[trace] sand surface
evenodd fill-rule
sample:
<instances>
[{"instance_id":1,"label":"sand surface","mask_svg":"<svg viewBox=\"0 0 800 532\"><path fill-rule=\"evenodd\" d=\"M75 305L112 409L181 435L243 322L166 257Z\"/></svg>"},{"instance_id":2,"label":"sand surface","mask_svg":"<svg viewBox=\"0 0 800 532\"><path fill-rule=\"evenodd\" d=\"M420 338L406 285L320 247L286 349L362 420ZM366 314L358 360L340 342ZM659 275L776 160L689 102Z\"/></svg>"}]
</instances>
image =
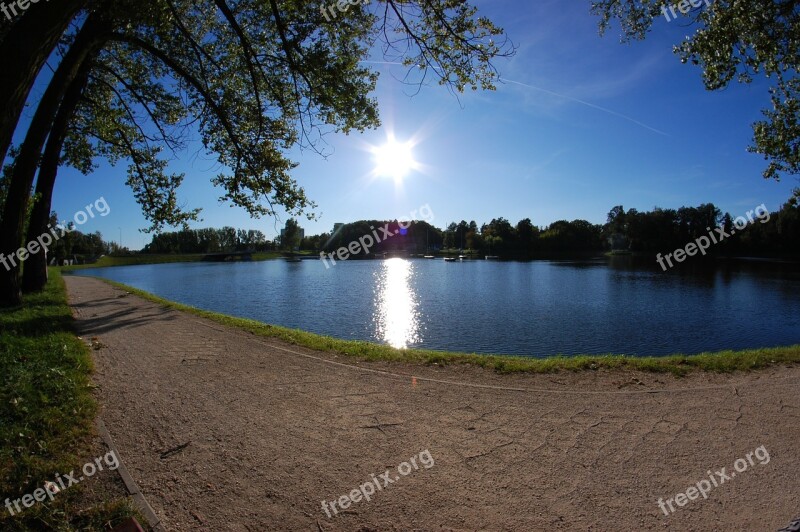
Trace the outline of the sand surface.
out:
<instances>
[{"instance_id":1,"label":"sand surface","mask_svg":"<svg viewBox=\"0 0 800 532\"><path fill-rule=\"evenodd\" d=\"M681 379L655 374L604 371L547 375L499 375L479 368L367 363L261 338L195 316L162 308L91 278L67 276L66 281L81 336L98 340L103 347L94 352L101 416L116 443L121 458L167 530L656 530L777 530L800 514L800 367L779 367L747 374L723 375L698 374ZM665 501L710 478L719 484L694 500L678 498L671 513ZM339 499L364 484L356 503ZM321 501L338 501L328 517ZM363 496L377 481L381 487L366 501ZM658 508L661 497L669 515Z\"/></svg>"}]
</instances>

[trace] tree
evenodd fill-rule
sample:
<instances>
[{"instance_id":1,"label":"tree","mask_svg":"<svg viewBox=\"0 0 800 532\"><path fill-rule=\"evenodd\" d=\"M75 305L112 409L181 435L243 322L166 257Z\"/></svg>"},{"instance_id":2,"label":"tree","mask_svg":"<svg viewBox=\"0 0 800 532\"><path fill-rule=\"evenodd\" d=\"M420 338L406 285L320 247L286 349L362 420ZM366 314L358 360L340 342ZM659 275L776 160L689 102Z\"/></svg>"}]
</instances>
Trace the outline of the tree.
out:
<instances>
[{"instance_id":1,"label":"tree","mask_svg":"<svg viewBox=\"0 0 800 532\"><path fill-rule=\"evenodd\" d=\"M68 86L49 131L29 129L22 150L28 159L36 156L36 147L42 143L46 134L47 140L40 164L33 207L26 241L31 241L46 231L47 215L51 208L52 194L59 165L67 164L86 174L94 170L96 157L103 157L113 164L123 158L130 160L128 184L133 190L146 218L152 222L150 230L158 230L166 224L187 226L188 221L197 220L199 209L186 210L177 205L176 190L183 180L183 174L166 174L166 162L158 159L160 144L167 147L174 156L183 145L179 124L187 115L177 96L167 92L159 81L151 80L168 74L163 65L146 57L133 57L118 46L111 45L99 52L93 61L84 63L82 72ZM30 255L23 272L23 291L36 291L43 288L47 279L46 250ZM26 183L32 181L36 167L29 164L26 175L16 171L14 178ZM144 133L148 124L156 133Z\"/></svg>"},{"instance_id":2,"label":"tree","mask_svg":"<svg viewBox=\"0 0 800 532\"><path fill-rule=\"evenodd\" d=\"M82 9L91 4L90 0L63 0L56 2L32 2L24 13L0 34L0 70L3 74L3 83L0 83L0 101L4 103L0 109L0 161L4 160L24 105L37 76L45 62L74 16Z\"/></svg>"},{"instance_id":3,"label":"tree","mask_svg":"<svg viewBox=\"0 0 800 532\"><path fill-rule=\"evenodd\" d=\"M5 203L3 207L2 226L0 233L0 251L8 256L14 254L21 244L29 201L30 192L42 148L55 119L62 99L66 96L75 95L70 89L88 74L89 63L99 49L109 31L109 19L102 9L90 15L80 32L75 36L73 44L56 70L41 99L32 118L25 138L14 160ZM13 270L0 272L0 303L5 297L10 305L20 301L19 276L19 264Z\"/></svg>"},{"instance_id":4,"label":"tree","mask_svg":"<svg viewBox=\"0 0 800 532\"><path fill-rule=\"evenodd\" d=\"M619 233L624 234L626 230L626 215L623 205L612 207L607 216L607 223L609 227L609 231L612 233Z\"/></svg>"},{"instance_id":5,"label":"tree","mask_svg":"<svg viewBox=\"0 0 800 532\"><path fill-rule=\"evenodd\" d=\"M284 155L296 145L314 148L326 128L345 132L378 127L377 103L370 96L378 75L360 62L372 52L371 45L382 42L385 56L401 60L410 68L406 82L425 83L430 74L453 91L493 89L497 74L490 61L513 52L499 29L462 0L409 1L387 0L379 5L358 4L331 21L321 12L327 1L261 0L194 2L187 0L156 0L145 4L123 0L80 4L88 9L79 13L80 28L63 37L65 52L38 105L20 154L18 176L10 181L2 220L0 252L14 253L23 240L24 219L34 170L60 110L70 116L64 97L71 89L81 93L96 74L97 60L108 70L108 53L130 62L155 66L149 78L183 103L188 120L196 126L206 150L216 155L223 171L212 181L225 192L221 198L246 209L252 216L273 215L279 206L295 216L315 207L290 175L295 164ZM132 159L129 181L140 203L155 203L161 207L150 212L156 228L179 213L172 195L181 177L164 175L165 161L156 158L161 146L151 146L137 118L129 117L106 142ZM126 111L154 100L133 88L134 79L118 74L111 88L120 97L115 109ZM0 304L19 304L18 267L9 272L0 272ZM115 125L124 121L97 105L93 118ZM32 10L24 13L16 24L29 23ZM132 127L143 131L140 136L125 135ZM89 159L97 152L93 145L84 156Z\"/></svg>"},{"instance_id":6,"label":"tree","mask_svg":"<svg viewBox=\"0 0 800 532\"><path fill-rule=\"evenodd\" d=\"M80 30L65 38L66 50L38 105L23 142L17 151L12 168L7 200L4 206L2 235L0 239L0 248L7 254L13 253L20 244L25 219L24 214L28 208L29 193L37 168L39 172L36 191L40 201L34 206L29 227L28 242L45 232L52 193L62 147L67 135L67 129L78 107L101 50L110 40L116 27L130 23L129 7L122 3L100 2L96 9L90 12ZM147 170L154 183L146 196L157 199L148 206L155 216L166 209L171 216L173 211L157 204L162 196L154 194L152 189L162 185L157 170L162 170L165 165L147 161L129 142L126 154L134 159L133 166L140 169L150 164ZM46 249L31 255L26 268L25 287L32 290L41 289L46 281ZM0 274L0 293L8 294L11 303L15 303L19 292L17 278L18 270ZM115 123L113 110L105 110L103 118L109 124ZM165 203L174 201L167 190ZM158 70L151 70L146 75L159 76ZM118 124L115 129L124 134L123 125ZM81 154L82 159L91 159L91 155ZM145 15L137 14L137 21ZM133 126L126 124L129 132Z\"/></svg>"},{"instance_id":7,"label":"tree","mask_svg":"<svg viewBox=\"0 0 800 532\"><path fill-rule=\"evenodd\" d=\"M457 234L458 226L452 221L447 227L445 231L443 244L445 249L455 249L458 245L458 241Z\"/></svg>"},{"instance_id":8,"label":"tree","mask_svg":"<svg viewBox=\"0 0 800 532\"><path fill-rule=\"evenodd\" d=\"M456 233L454 237L455 243L459 249L463 249L467 242L466 236L469 230L469 225L465 220L461 220L456 228Z\"/></svg>"},{"instance_id":9,"label":"tree","mask_svg":"<svg viewBox=\"0 0 800 532\"><path fill-rule=\"evenodd\" d=\"M604 235L612 250L627 250L630 244L626 236L628 228L626 213L623 206L619 205L612 208L607 215L607 222L604 228Z\"/></svg>"},{"instance_id":10,"label":"tree","mask_svg":"<svg viewBox=\"0 0 800 532\"><path fill-rule=\"evenodd\" d=\"M0 223L2 223L2 213L6 198L10 179L9 175L13 167L9 165L4 167L2 172L0 172Z\"/></svg>"},{"instance_id":11,"label":"tree","mask_svg":"<svg viewBox=\"0 0 800 532\"><path fill-rule=\"evenodd\" d=\"M505 256L513 256L515 251L516 234L514 228L506 219L501 217L493 220L487 225L482 226L481 231L484 242L488 249L490 254L499 254Z\"/></svg>"},{"instance_id":12,"label":"tree","mask_svg":"<svg viewBox=\"0 0 800 532\"><path fill-rule=\"evenodd\" d=\"M483 242L476 222L474 220L470 222L467 233L465 238L467 248L473 250L480 250L483 246Z\"/></svg>"},{"instance_id":13,"label":"tree","mask_svg":"<svg viewBox=\"0 0 800 532\"><path fill-rule=\"evenodd\" d=\"M532 257L536 246L536 242L539 236L539 232L538 228L534 226L529 218L525 218L517 223L515 230L518 242L518 250L522 257L528 258Z\"/></svg>"},{"instance_id":14,"label":"tree","mask_svg":"<svg viewBox=\"0 0 800 532\"><path fill-rule=\"evenodd\" d=\"M594 0L591 8L593 13L599 15L601 34L606 32L614 20L622 26L623 42L644 39L655 21L665 17L680 17L697 29L673 49L684 63L689 62L702 68L704 84L708 90L722 90L735 79L741 83L749 83L759 74L771 80L769 91L770 108L763 110L764 120L753 124L754 138L749 150L763 155L768 162L763 177L778 179L783 173L800 174L800 80L797 75L800 64L800 3L796 0L750 0L698 2L699 7L682 11L674 0Z\"/></svg>"},{"instance_id":15,"label":"tree","mask_svg":"<svg viewBox=\"0 0 800 532\"><path fill-rule=\"evenodd\" d=\"M281 248L287 251L291 251L298 247L299 247L301 239L301 230L299 225L295 219L291 218L286 221L285 228L281 231L280 242Z\"/></svg>"}]
</instances>

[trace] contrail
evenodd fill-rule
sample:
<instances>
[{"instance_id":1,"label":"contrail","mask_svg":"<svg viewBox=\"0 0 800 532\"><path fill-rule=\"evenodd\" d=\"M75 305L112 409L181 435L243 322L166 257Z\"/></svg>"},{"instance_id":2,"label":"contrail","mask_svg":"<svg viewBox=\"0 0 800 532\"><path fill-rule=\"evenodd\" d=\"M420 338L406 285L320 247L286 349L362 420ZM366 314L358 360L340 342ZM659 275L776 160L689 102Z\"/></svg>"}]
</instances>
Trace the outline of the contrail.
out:
<instances>
[{"instance_id":1,"label":"contrail","mask_svg":"<svg viewBox=\"0 0 800 532\"><path fill-rule=\"evenodd\" d=\"M651 131L664 136L669 136L669 134L643 123L633 118L604 107L576 98L528 84L504 78L500 78L501 81L522 86L552 95L560 98L569 100L618 117L624 119Z\"/></svg>"},{"instance_id":2,"label":"contrail","mask_svg":"<svg viewBox=\"0 0 800 532\"><path fill-rule=\"evenodd\" d=\"M377 64L392 65L399 65L403 66L403 63L399 62L384 61L362 60L358 62L360 62L361 63Z\"/></svg>"}]
</instances>

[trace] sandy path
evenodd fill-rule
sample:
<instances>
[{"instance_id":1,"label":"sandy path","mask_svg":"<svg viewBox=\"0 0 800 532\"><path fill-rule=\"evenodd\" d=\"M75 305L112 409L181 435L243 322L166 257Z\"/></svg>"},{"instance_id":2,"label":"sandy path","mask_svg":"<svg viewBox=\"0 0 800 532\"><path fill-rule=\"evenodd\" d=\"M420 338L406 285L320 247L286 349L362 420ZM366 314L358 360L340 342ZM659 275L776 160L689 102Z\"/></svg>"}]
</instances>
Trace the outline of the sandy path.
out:
<instances>
[{"instance_id":1,"label":"sandy path","mask_svg":"<svg viewBox=\"0 0 800 532\"><path fill-rule=\"evenodd\" d=\"M167 310L90 278L66 277L81 335L98 338L106 347L95 352L102 417L118 446L123 460L168 530L626 530L656 529L695 530L776 530L800 513L800 366L730 376L698 375L679 380L663 375L595 372L541 376L503 376L475 368L446 368L364 363L260 338L187 314ZM323 512L321 500L333 501L389 469L396 478L398 465L428 449L436 464L416 470L330 518ZM729 480L666 516L655 501L672 497L724 467ZM753 464L733 478L734 463L762 445L769 454L768 464L752 455ZM183 450L162 459L160 453L189 442Z\"/></svg>"}]
</instances>

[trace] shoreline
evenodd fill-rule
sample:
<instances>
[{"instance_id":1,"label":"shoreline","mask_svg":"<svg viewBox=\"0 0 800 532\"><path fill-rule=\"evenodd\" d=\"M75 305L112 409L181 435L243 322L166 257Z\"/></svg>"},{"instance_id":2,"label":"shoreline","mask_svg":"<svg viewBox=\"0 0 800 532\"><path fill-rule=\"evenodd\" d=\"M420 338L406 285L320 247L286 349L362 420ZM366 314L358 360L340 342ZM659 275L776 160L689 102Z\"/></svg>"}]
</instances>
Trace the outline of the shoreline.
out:
<instances>
[{"instance_id":1,"label":"shoreline","mask_svg":"<svg viewBox=\"0 0 800 532\"><path fill-rule=\"evenodd\" d=\"M95 262L66 266L54 266L64 273L87 269L182 263L207 263L214 262L201 260L209 254L141 254L121 256L103 256ZM599 251L580 254L554 254L547 256L525 257L506 256L495 259L504 262L560 262L614 259L624 257L634 260L652 260L655 268L656 254L647 252L618 251ZM755 256L738 255L734 256L722 255L709 255L705 257L697 257L694 263L701 265L719 261L720 263L739 262L753 262L783 264L800 264L800 256L794 255ZM435 259L465 256L465 260L481 262L488 259L474 251L443 250L430 255ZM255 252L249 261L229 261L232 262L262 262L286 259L286 252L277 251ZM357 255L349 257L348 261L384 260L386 254L373 254L365 256ZM303 251L296 256L303 260L319 260L318 252ZM413 253L400 253L393 256L409 259L422 259L424 255Z\"/></svg>"},{"instance_id":2,"label":"shoreline","mask_svg":"<svg viewBox=\"0 0 800 532\"><path fill-rule=\"evenodd\" d=\"M695 371L723 373L761 369L783 364L800 364L800 344L778 347L741 350L725 350L688 355L678 353L664 356L594 355L560 355L542 358L507 355L479 354L419 349L398 349L388 346L364 341L344 340L300 330L269 324L246 318L239 318L194 307L162 298L146 291L100 277L86 276L96 279L167 308L194 314L259 336L279 339L291 344L325 352L343 355L366 361L382 361L429 365L461 365L476 366L502 373L556 373L564 371L633 370L655 373L670 373L677 376L683 376Z\"/></svg>"},{"instance_id":3,"label":"shoreline","mask_svg":"<svg viewBox=\"0 0 800 532\"><path fill-rule=\"evenodd\" d=\"M777 529L795 517L798 498L792 487L799 472L795 457L798 426L785 421L798 407L798 365L732 374L694 372L687 377L619 370L540 374L526 373L502 374L471 365L423 365L386 361L369 362L295 346L256 334L242 334L242 328L156 303L97 279L74 275L66 279L78 333L103 345L93 353L98 400L120 456L166 529L284 528L301 530L420 529L508 529L512 530L714 528ZM687 490L687 481L697 481L708 469L719 470L761 447L772 459L692 505L665 516L658 503ZM337 500L375 473L390 469L428 450L435 465L392 483L351 511L326 514L320 502Z\"/></svg>"}]
</instances>

